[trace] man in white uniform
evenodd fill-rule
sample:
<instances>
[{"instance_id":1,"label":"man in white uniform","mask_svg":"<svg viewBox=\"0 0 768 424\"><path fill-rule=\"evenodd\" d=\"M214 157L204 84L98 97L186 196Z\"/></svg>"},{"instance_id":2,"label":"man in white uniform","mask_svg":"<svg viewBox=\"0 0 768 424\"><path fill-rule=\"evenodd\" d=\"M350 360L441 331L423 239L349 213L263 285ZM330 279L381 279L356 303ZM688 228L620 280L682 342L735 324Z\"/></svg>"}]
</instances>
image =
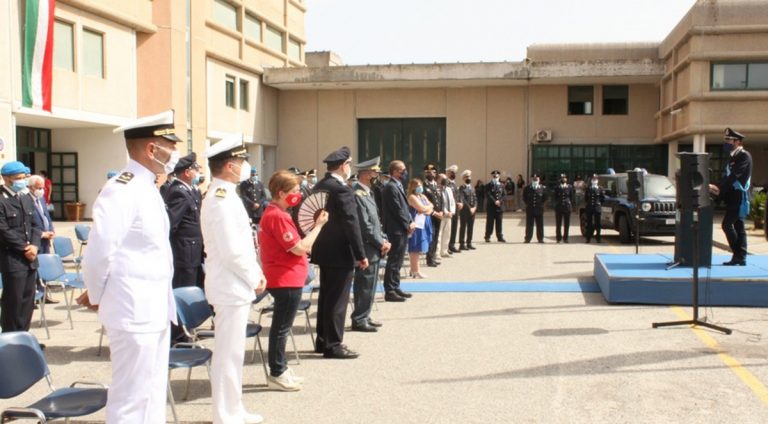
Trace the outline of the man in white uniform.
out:
<instances>
[{"instance_id":1,"label":"man in white uniform","mask_svg":"<svg viewBox=\"0 0 768 424\"><path fill-rule=\"evenodd\" d=\"M224 139L213 145L205 152L213 178L201 208L201 224L206 254L206 278L205 289L208 300L215 310L215 343L211 369L213 420L214 424L259 423L264 419L259 415L246 412L242 400L242 381L243 363L246 346L246 328L251 305L257 293L263 292L267 284L257 260L254 241L248 215L236 190L238 184L250 177L251 166L245 160L248 156L241 136Z\"/></svg>"},{"instance_id":2,"label":"man in white uniform","mask_svg":"<svg viewBox=\"0 0 768 424\"><path fill-rule=\"evenodd\" d=\"M171 288L173 271L172 256L169 240L169 222L163 201L154 183L156 175L174 167L178 158L173 123L173 110L141 119L114 131L124 133L129 161L119 176L109 180L102 189L93 207L93 224L83 262L84 279L91 305L99 305L98 317L107 331L111 347L112 377L106 410L108 423L164 423L166 419L166 396L169 348L169 323L176 320L176 310Z\"/></svg>"}]
</instances>

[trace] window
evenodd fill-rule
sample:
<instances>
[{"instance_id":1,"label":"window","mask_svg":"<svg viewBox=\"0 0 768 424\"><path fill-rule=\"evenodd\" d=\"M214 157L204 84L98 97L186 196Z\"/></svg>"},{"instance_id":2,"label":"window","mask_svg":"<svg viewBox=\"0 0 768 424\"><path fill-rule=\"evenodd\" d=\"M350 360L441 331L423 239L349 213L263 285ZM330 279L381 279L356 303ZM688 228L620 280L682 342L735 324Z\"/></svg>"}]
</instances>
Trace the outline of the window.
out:
<instances>
[{"instance_id":1,"label":"window","mask_svg":"<svg viewBox=\"0 0 768 424\"><path fill-rule=\"evenodd\" d=\"M568 86L568 115L592 115L593 111L593 86Z\"/></svg>"},{"instance_id":2,"label":"window","mask_svg":"<svg viewBox=\"0 0 768 424\"><path fill-rule=\"evenodd\" d=\"M103 63L104 53L103 34L101 33L86 29L83 29L83 37L82 44L83 56L82 61L84 74L87 75L102 78L104 77L104 61Z\"/></svg>"},{"instance_id":3,"label":"window","mask_svg":"<svg viewBox=\"0 0 768 424\"><path fill-rule=\"evenodd\" d=\"M73 25L69 23L56 20L54 26L54 65L58 68L74 71L74 52L73 29Z\"/></svg>"},{"instance_id":4,"label":"window","mask_svg":"<svg viewBox=\"0 0 768 424\"><path fill-rule=\"evenodd\" d=\"M719 64L712 64L711 75L711 88L714 90L739 90L762 89L768 89L768 63L721 63Z\"/></svg>"},{"instance_id":5,"label":"window","mask_svg":"<svg viewBox=\"0 0 768 424\"><path fill-rule=\"evenodd\" d=\"M300 43L293 39L289 38L288 43L288 57L293 60L299 62L301 61L301 56Z\"/></svg>"},{"instance_id":6,"label":"window","mask_svg":"<svg viewBox=\"0 0 768 424\"><path fill-rule=\"evenodd\" d=\"M261 21L255 17L249 14L246 14L244 24L244 32L246 36L260 42L261 40Z\"/></svg>"},{"instance_id":7,"label":"window","mask_svg":"<svg viewBox=\"0 0 768 424\"><path fill-rule=\"evenodd\" d=\"M213 5L213 20L217 23L225 27L234 31L238 31L237 20L237 8L224 0L214 0Z\"/></svg>"},{"instance_id":8,"label":"window","mask_svg":"<svg viewBox=\"0 0 768 424\"><path fill-rule=\"evenodd\" d=\"M239 81L239 106L241 110L247 111L249 108L249 81L241 79Z\"/></svg>"},{"instance_id":9,"label":"window","mask_svg":"<svg viewBox=\"0 0 768 424\"><path fill-rule=\"evenodd\" d=\"M603 86L603 115L628 115L628 86L624 85L618 86Z\"/></svg>"},{"instance_id":10,"label":"window","mask_svg":"<svg viewBox=\"0 0 768 424\"><path fill-rule=\"evenodd\" d=\"M227 75L225 82L225 100L226 106L235 108L235 77Z\"/></svg>"},{"instance_id":11,"label":"window","mask_svg":"<svg viewBox=\"0 0 768 424\"><path fill-rule=\"evenodd\" d=\"M265 36L265 42L266 46L276 51L283 52L283 36L282 32L270 26L267 26L267 30Z\"/></svg>"}]
</instances>

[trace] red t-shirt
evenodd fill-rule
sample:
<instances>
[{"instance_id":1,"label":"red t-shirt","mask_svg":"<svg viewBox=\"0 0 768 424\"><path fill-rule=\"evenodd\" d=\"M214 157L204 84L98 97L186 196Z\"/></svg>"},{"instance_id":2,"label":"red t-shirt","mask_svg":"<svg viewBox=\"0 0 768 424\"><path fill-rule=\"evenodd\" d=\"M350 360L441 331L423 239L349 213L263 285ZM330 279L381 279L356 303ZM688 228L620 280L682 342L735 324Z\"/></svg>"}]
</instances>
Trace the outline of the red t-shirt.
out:
<instances>
[{"instance_id":1,"label":"red t-shirt","mask_svg":"<svg viewBox=\"0 0 768 424\"><path fill-rule=\"evenodd\" d=\"M271 203L266 208L262 216L258 234L263 272L267 281L267 288L292 288L303 287L308 274L308 263L306 255L298 256L289 251L302 240L290 215Z\"/></svg>"}]
</instances>

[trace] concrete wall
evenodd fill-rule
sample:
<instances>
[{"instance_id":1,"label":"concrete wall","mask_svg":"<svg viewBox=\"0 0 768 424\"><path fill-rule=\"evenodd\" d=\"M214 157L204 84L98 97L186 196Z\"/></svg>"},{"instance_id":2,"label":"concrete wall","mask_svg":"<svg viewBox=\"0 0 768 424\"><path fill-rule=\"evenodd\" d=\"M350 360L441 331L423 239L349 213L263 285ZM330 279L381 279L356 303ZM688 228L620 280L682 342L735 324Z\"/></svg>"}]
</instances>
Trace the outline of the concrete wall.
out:
<instances>
[{"instance_id":1,"label":"concrete wall","mask_svg":"<svg viewBox=\"0 0 768 424\"><path fill-rule=\"evenodd\" d=\"M629 87L629 116L603 116L601 108L601 86L596 87L595 114L591 116L567 116L567 86L494 87L418 89L344 90L295 90L279 92L278 125L278 167L322 168L321 160L331 151L343 145L349 146L357 160L357 118L411 118L446 117L446 132L447 164L457 163L461 169L472 169L476 178L486 179L489 172L496 169L512 174L527 173L529 143L538 129L553 130L554 143L652 143L655 135L654 116L658 102L656 88L651 84L636 84Z\"/></svg>"},{"instance_id":2,"label":"concrete wall","mask_svg":"<svg viewBox=\"0 0 768 424\"><path fill-rule=\"evenodd\" d=\"M124 168L128 159L125 146L125 141L121 134L113 134L110 128L94 128L90 129L52 129L52 152L78 152L79 196L80 201L86 203L85 218L91 219L92 215L92 207L100 189L106 181L106 175L109 170L120 170Z\"/></svg>"}]
</instances>

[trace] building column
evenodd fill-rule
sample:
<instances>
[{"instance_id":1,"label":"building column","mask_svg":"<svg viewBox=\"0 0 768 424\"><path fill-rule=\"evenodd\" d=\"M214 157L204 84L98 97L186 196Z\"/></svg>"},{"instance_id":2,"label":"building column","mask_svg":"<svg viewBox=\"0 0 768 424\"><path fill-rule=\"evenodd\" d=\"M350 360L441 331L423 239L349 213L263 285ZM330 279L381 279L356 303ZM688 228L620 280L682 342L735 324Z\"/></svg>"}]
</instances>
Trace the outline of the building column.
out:
<instances>
[{"instance_id":1,"label":"building column","mask_svg":"<svg viewBox=\"0 0 768 424\"><path fill-rule=\"evenodd\" d=\"M668 177L674 181L676 171L679 167L679 161L677 157L678 149L678 141L672 141L668 143Z\"/></svg>"},{"instance_id":2,"label":"building column","mask_svg":"<svg viewBox=\"0 0 768 424\"><path fill-rule=\"evenodd\" d=\"M693 144L693 152L696 153L705 153L706 151L706 136L703 134L696 134L694 135Z\"/></svg>"}]
</instances>

